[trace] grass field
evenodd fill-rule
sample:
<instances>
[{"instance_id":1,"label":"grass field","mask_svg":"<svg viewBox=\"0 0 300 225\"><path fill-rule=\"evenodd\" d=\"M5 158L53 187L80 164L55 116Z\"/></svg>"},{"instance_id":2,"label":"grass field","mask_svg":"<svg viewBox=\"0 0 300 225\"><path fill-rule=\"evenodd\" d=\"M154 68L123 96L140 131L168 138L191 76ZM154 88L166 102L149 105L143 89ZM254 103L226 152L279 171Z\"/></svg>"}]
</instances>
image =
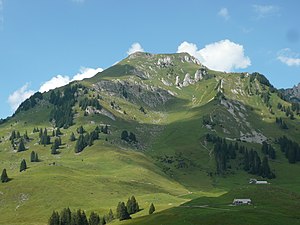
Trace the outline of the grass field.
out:
<instances>
[{"instance_id":1,"label":"grass field","mask_svg":"<svg viewBox=\"0 0 300 225\"><path fill-rule=\"evenodd\" d=\"M173 84L177 75L183 80L186 73L193 75L200 66L193 63L184 62L185 53L177 56L169 55L155 55L149 58L145 55L141 58L127 58L112 68L89 80L85 80L81 83L90 88L85 97L101 95L100 103L107 111L114 115L115 120L100 114L84 116L84 112L76 104L73 110L77 112L74 118L75 125L67 129L62 129L62 145L57 155L50 155L50 145L42 146L38 144L38 133L32 133L33 127L47 128L51 134L53 126L49 121L49 114L53 106L45 101L36 107L18 114L0 126L0 169L6 168L10 181L0 184L0 224L29 225L46 224L52 211L68 207L74 210L81 208L88 214L92 211L96 211L102 216L111 209L115 210L119 201L125 201L134 194L143 210L134 215L132 220L121 222L115 221L111 224L258 224L299 224L299 209L300 179L299 174L300 164L289 164L275 143L275 138L285 135L299 143L299 115L293 120L285 118L285 114L276 107L279 102L287 106L291 104L282 100L274 93L270 93L270 101L274 115L263 101L259 94L249 94L269 89L255 80L250 88L249 77L242 78L241 74L229 74L208 70L210 78L186 87L163 86L175 96L165 103L152 107L143 103L141 99L127 99L116 94L95 91L93 84L103 79L113 81L119 80L142 84L145 89L153 86L163 88L162 78ZM268 186L254 186L248 185L249 178L255 177L238 168L238 162L233 162L230 170L225 175L216 175L215 161L212 144L207 143L204 138L205 134L212 133L224 138L239 139L241 133L246 134L254 131L260 132L267 137L267 141L275 147L277 156L276 160L270 160L271 169L275 171L277 177ZM74 153L75 142L69 141L70 133L75 131L81 124L89 133L98 125L109 125L109 134L100 133L100 140L95 141L94 145L86 148L79 154ZM28 150L18 153L14 151L8 138L13 130L19 131L22 135L27 131L31 141L25 145ZM136 146L120 140L120 135L123 130L134 132L139 140ZM173 69L163 67L156 70L152 68L162 56L174 59ZM229 206L233 199L240 197L251 198L254 205L238 207ZM151 66L152 79L141 79L134 75L134 68L146 73ZM279 116L284 118L289 127L288 131L279 129L274 120ZM239 141L239 144L255 149L262 156L260 144ZM39 154L40 162L34 163L29 162L32 149ZM215 124L213 130L203 125L203 117L209 118ZM26 159L29 168L20 174L19 167L22 159ZM148 217L148 208L153 202L157 211ZM116 110L111 107L112 100L116 102L121 109ZM218 89L222 89L224 98L217 97ZM146 114L140 111L141 104L145 108ZM188 166L178 167L182 161ZM163 159L171 159L167 164Z\"/></svg>"}]
</instances>

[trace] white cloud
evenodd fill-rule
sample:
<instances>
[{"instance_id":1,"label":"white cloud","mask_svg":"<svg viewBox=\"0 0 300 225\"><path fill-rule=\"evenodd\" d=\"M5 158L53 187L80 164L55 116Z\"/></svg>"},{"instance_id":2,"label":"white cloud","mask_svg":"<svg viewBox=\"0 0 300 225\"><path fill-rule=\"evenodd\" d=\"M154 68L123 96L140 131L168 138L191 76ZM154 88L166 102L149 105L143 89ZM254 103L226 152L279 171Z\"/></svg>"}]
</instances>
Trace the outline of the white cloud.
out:
<instances>
[{"instance_id":1,"label":"white cloud","mask_svg":"<svg viewBox=\"0 0 300 225\"><path fill-rule=\"evenodd\" d=\"M27 83L19 89L12 93L8 98L8 102L12 110L14 111L18 108L21 103L35 93L33 90L29 90L29 84Z\"/></svg>"},{"instance_id":2,"label":"white cloud","mask_svg":"<svg viewBox=\"0 0 300 225\"><path fill-rule=\"evenodd\" d=\"M71 78L68 76L66 76L58 75L43 83L40 88L39 91L43 93L48 91L65 85L73 81L75 81L82 80L86 78L90 78L97 74L98 72L102 72L104 70L101 68L95 68L97 69L81 67L80 72L73 76L73 78Z\"/></svg>"},{"instance_id":3,"label":"white cloud","mask_svg":"<svg viewBox=\"0 0 300 225\"><path fill-rule=\"evenodd\" d=\"M81 67L80 72L81 73L76 74L71 81L80 80L82 80L86 78L90 78L97 74L98 73L103 71L103 69L101 68L95 68L97 69L89 68Z\"/></svg>"},{"instance_id":4,"label":"white cloud","mask_svg":"<svg viewBox=\"0 0 300 225\"><path fill-rule=\"evenodd\" d=\"M218 12L218 16L219 16L225 19L226 20L228 20L230 17L229 12L227 8L223 8L219 10L221 11Z\"/></svg>"},{"instance_id":5,"label":"white cloud","mask_svg":"<svg viewBox=\"0 0 300 225\"><path fill-rule=\"evenodd\" d=\"M257 18L259 19L262 18L270 16L275 15L278 13L279 9L279 7L274 5L254 5L252 6L255 12L258 16Z\"/></svg>"},{"instance_id":6,"label":"white cloud","mask_svg":"<svg viewBox=\"0 0 300 225\"><path fill-rule=\"evenodd\" d=\"M70 78L67 76L58 75L54 77L53 77L49 80L43 83L40 88L39 90L41 93L49 91L49 90L57 88L65 85L69 83L70 82Z\"/></svg>"},{"instance_id":7,"label":"white cloud","mask_svg":"<svg viewBox=\"0 0 300 225\"><path fill-rule=\"evenodd\" d=\"M300 66L300 58L299 54L293 52L288 48L287 48L280 50L278 53L277 59L283 63L289 66Z\"/></svg>"},{"instance_id":8,"label":"white cloud","mask_svg":"<svg viewBox=\"0 0 300 225\"><path fill-rule=\"evenodd\" d=\"M235 69L242 69L246 68L251 65L251 61L248 57L244 55L244 47L231 41L226 39L227 40L222 40L218 42L212 43L207 45L203 48L199 50L196 44L192 43L184 42L179 45L177 52L186 52L200 60L200 62L209 68L214 70L223 71L228 71L226 72L232 71Z\"/></svg>"},{"instance_id":9,"label":"white cloud","mask_svg":"<svg viewBox=\"0 0 300 225\"><path fill-rule=\"evenodd\" d=\"M59 75L53 77L49 80L43 83L39 89L39 92L46 92L53 89L66 85L71 82L74 81L82 80L86 78L90 78L97 74L98 72L102 72L104 70L101 68L87 68L83 67L79 70L81 71L75 75L71 78L69 76L65 76ZM35 93L37 91L31 90L29 90L29 84L27 83L19 89L12 93L8 98L8 102L11 107L12 110L14 111L18 108L21 103Z\"/></svg>"},{"instance_id":10,"label":"white cloud","mask_svg":"<svg viewBox=\"0 0 300 225\"><path fill-rule=\"evenodd\" d=\"M140 44L136 42L137 43L133 43L127 52L128 55L130 55L136 52L144 52L144 50Z\"/></svg>"}]
</instances>

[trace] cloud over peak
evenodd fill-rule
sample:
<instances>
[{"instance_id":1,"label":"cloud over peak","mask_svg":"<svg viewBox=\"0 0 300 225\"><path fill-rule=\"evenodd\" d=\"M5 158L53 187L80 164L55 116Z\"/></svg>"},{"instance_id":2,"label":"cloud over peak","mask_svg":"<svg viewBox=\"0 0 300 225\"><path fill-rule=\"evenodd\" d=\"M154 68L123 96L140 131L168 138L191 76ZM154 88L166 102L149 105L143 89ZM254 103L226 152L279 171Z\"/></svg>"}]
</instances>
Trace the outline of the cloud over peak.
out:
<instances>
[{"instance_id":1,"label":"cloud over peak","mask_svg":"<svg viewBox=\"0 0 300 225\"><path fill-rule=\"evenodd\" d=\"M24 85L19 89L13 92L8 98L8 102L10 106L12 111L14 111L18 108L21 103L35 93L35 91L31 90L29 90L29 83L27 83Z\"/></svg>"},{"instance_id":2,"label":"cloud over peak","mask_svg":"<svg viewBox=\"0 0 300 225\"><path fill-rule=\"evenodd\" d=\"M69 76L57 75L53 77L49 80L45 82L40 86L39 91L43 93L56 88L61 87L68 84L69 83L76 80L82 80L86 78L90 78L97 74L98 72L102 72L104 70L101 68L89 68L81 67L80 72L75 75L71 78ZM8 102L12 110L13 111L14 111L18 108L21 103L35 93L37 91L31 90L29 88L29 84L27 83L19 89L13 92L8 98Z\"/></svg>"},{"instance_id":3,"label":"cloud over peak","mask_svg":"<svg viewBox=\"0 0 300 225\"><path fill-rule=\"evenodd\" d=\"M178 46L177 52L186 52L200 60L200 62L209 68L215 70L228 72L237 69L242 69L246 68L251 65L250 57L244 55L244 48L242 45L234 43L227 39L206 45L205 47L199 50L198 49L197 45L193 43L189 43L185 41Z\"/></svg>"},{"instance_id":4,"label":"cloud over peak","mask_svg":"<svg viewBox=\"0 0 300 225\"><path fill-rule=\"evenodd\" d=\"M43 83L40 88L39 91L43 93L48 91L65 85L73 81L75 81L82 80L86 78L90 78L97 74L98 72L102 72L104 70L101 68L95 68L97 69L81 67L80 72L75 75L71 78L68 76L58 75L53 77L49 80Z\"/></svg>"},{"instance_id":5,"label":"cloud over peak","mask_svg":"<svg viewBox=\"0 0 300 225\"><path fill-rule=\"evenodd\" d=\"M128 48L127 54L130 55L136 52L144 52L144 50L141 45L137 42L136 42L134 43L133 43L129 49Z\"/></svg>"}]
</instances>

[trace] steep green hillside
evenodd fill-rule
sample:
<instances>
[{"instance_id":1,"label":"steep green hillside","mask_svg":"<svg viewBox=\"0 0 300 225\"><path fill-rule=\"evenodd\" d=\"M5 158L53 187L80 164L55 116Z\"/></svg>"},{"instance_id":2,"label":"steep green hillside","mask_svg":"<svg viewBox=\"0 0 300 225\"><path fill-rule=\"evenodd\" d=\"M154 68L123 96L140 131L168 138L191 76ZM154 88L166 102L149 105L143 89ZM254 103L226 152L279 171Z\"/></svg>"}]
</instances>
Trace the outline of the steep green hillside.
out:
<instances>
[{"instance_id":1,"label":"steep green hillside","mask_svg":"<svg viewBox=\"0 0 300 225\"><path fill-rule=\"evenodd\" d=\"M135 53L113 66L91 78L76 82L44 94L37 93L22 104L13 116L0 125L0 170L6 168L10 182L0 184L0 224L46 224L52 211L68 207L74 210L80 208L86 210L88 215L92 211L98 212L101 216L108 213L110 208L115 209L119 201L126 201L129 196L134 194L143 210L132 217L146 216L151 202L155 204L158 214L129 221L134 223L151 224L157 220L164 224L173 224L167 219L168 215L185 214L177 223L195 224L194 220L203 217L203 221L208 221L215 217L226 221L228 215L228 224L234 224L240 220L233 220L235 209L225 206L226 211L184 207L195 203L204 204L207 199L198 197L216 197L208 200L216 205L230 201L241 187L245 194L250 196L249 188L255 191L250 195L255 199L268 191L283 190L296 196L300 193L300 178L294 176L300 172L300 163L289 164L287 157L292 157L299 161L297 151L291 156L291 151L281 152L277 139L285 135L288 139L299 143L299 112L291 103L285 100L263 75L243 73L226 73L209 70L188 54L163 54ZM263 179L262 164L264 158L268 158L269 170L277 176L271 180L270 189L245 186L250 178ZM245 169L245 155L252 150L260 159L259 172ZM29 139L25 138L26 151L17 152L22 137L9 138L14 130L22 136L27 132ZM50 149L56 138L52 134L58 127L62 133L58 135L62 143L56 151ZM285 203L294 208L295 197L283 199L285 195L280 195L277 204ZM78 129L81 125L85 129L82 138L88 145L79 150L77 140L81 140ZM44 132L45 127L50 138L50 143L40 144L40 128ZM265 216L265 211L271 210L269 202L263 202L258 215ZM276 153L276 158L261 150L264 142ZM27 171L19 172L21 159L26 159L28 167ZM38 152L39 162L30 162L30 155L32 151ZM91 140L86 134L93 134L99 127L99 139ZM253 215L253 207L241 208L242 213ZM291 212L291 219L281 220L295 225L293 218L296 215ZM168 209L182 204L192 199L197 199L174 209ZM250 215L248 224L257 220ZM69 140L73 131L76 141ZM222 148L216 151L218 139ZM277 212L273 217L281 217L281 212ZM207 134L215 140L207 139ZM238 146L237 150L231 146Z\"/></svg>"}]
</instances>

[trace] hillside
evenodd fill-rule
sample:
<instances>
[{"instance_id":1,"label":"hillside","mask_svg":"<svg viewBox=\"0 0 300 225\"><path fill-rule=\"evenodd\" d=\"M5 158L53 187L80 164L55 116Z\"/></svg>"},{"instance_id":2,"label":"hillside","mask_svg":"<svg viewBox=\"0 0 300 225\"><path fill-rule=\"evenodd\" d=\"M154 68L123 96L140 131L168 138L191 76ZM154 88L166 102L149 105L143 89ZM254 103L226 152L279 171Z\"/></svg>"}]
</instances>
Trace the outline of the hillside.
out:
<instances>
[{"instance_id":1,"label":"hillside","mask_svg":"<svg viewBox=\"0 0 300 225\"><path fill-rule=\"evenodd\" d=\"M204 217L204 221L208 221L215 217L225 221L229 213L230 218L225 224L239 224L240 220L233 220L235 209L225 214L220 210L213 213L195 208L186 213L190 208L184 206L193 204L206 205L206 201L212 201L213 205L232 203L237 190L254 199L259 206L260 218L278 217L282 221L294 224L300 223L294 212L290 212L290 216L287 220L281 215L290 209L278 210L271 206L271 202L263 201L253 193L263 197L270 189L249 186L248 182L250 178L266 179L271 182L270 190L275 192L279 190L287 194L279 195L275 204L286 204L291 208L300 207L295 205L300 193L300 179L295 175L300 172L299 125L299 105L286 100L279 91L270 84L266 77L258 73L229 73L213 71L205 67L195 58L185 53L173 54L154 54L137 52L89 79L73 82L66 86L42 94L37 93L22 103L14 115L0 124L0 170L6 168L10 182L0 184L0 224L46 224L53 210L60 210L66 206L74 210L82 208L88 216L92 210L104 216L111 209L115 210L119 201L127 201L128 197L134 195L143 209L123 224L153 224L161 220L161 224L174 224L167 219L171 215L193 214L197 219ZM253 216L252 208L242 208L243 213L252 215L245 224L254 223L261 224ZM148 209L151 202L155 203L156 211L154 215L148 216ZM25 159L29 168L19 173L21 159ZM38 153L39 162L30 162L31 151ZM25 150L18 151L22 140L25 145ZM55 139L61 139L61 143L54 147ZM196 224L193 219L187 218L190 224ZM76 140L70 140L73 132ZM254 189L252 195L247 189ZM14 131L19 134L12 137ZM273 210L274 214L265 213ZM181 224L186 221L178 220ZM80 130L81 125L85 131Z\"/></svg>"}]
</instances>

